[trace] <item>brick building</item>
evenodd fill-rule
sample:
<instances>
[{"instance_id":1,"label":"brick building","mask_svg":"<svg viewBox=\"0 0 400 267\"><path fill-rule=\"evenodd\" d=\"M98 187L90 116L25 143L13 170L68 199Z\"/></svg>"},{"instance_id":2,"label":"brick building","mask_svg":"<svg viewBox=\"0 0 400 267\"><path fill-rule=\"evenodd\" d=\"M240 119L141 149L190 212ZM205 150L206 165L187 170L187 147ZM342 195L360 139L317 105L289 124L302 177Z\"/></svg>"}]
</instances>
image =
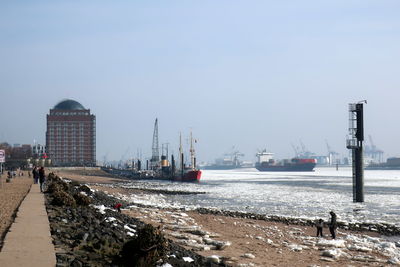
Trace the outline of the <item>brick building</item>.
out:
<instances>
[{"instance_id":1,"label":"brick building","mask_svg":"<svg viewBox=\"0 0 400 267\"><path fill-rule=\"evenodd\" d=\"M55 106L54 107L47 116L46 144L48 154L54 166L96 166L96 126L95 115L90 114L90 109L85 109L79 102L67 99L62 101Z\"/></svg>"}]
</instances>

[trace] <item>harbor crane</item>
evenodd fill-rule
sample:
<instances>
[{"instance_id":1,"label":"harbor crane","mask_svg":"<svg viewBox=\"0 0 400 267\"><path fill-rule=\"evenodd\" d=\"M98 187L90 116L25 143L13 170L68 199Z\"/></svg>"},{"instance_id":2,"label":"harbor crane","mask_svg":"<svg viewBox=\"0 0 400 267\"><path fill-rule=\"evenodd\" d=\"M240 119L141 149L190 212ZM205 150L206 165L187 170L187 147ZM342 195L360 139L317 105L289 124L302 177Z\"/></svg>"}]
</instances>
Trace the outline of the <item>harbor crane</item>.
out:
<instances>
[{"instance_id":1,"label":"harbor crane","mask_svg":"<svg viewBox=\"0 0 400 267\"><path fill-rule=\"evenodd\" d=\"M158 118L156 118L154 126L153 136L152 147L152 156L150 160L150 166L152 170L157 169L160 167L160 156L159 149L158 130Z\"/></svg>"},{"instance_id":2,"label":"harbor crane","mask_svg":"<svg viewBox=\"0 0 400 267\"><path fill-rule=\"evenodd\" d=\"M382 163L383 161L383 157L384 151L381 150L376 147L374 143L371 135L368 135L370 144L369 146L365 146L364 152L367 158L368 158L374 162L377 163Z\"/></svg>"},{"instance_id":3,"label":"harbor crane","mask_svg":"<svg viewBox=\"0 0 400 267\"><path fill-rule=\"evenodd\" d=\"M235 149L235 146L232 146L232 152L228 153L225 153L224 156L229 156L231 161L234 162L235 166L239 166L240 164L239 156L240 157L244 157L245 155L239 151Z\"/></svg>"},{"instance_id":4,"label":"harbor crane","mask_svg":"<svg viewBox=\"0 0 400 267\"><path fill-rule=\"evenodd\" d=\"M307 150L303 142L301 141L303 140L300 140L301 150L301 154L300 152L299 156L309 158L315 155L315 154Z\"/></svg>"},{"instance_id":5,"label":"harbor crane","mask_svg":"<svg viewBox=\"0 0 400 267\"><path fill-rule=\"evenodd\" d=\"M298 157L299 155L299 149L300 148L296 147L292 142L291 145L295 153L295 157Z\"/></svg>"},{"instance_id":6,"label":"harbor crane","mask_svg":"<svg viewBox=\"0 0 400 267\"><path fill-rule=\"evenodd\" d=\"M329 161L329 165L331 165L338 160L335 158L340 154L332 150L327 140L325 140L327 148Z\"/></svg>"}]
</instances>

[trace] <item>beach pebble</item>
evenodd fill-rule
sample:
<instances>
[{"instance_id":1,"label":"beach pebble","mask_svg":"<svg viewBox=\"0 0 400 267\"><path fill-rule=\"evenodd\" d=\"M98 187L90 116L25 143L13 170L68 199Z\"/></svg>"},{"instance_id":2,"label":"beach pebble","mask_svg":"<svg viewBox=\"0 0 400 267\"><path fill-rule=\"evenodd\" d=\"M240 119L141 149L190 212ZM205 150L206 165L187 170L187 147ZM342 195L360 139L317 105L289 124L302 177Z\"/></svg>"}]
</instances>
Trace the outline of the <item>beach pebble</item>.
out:
<instances>
[{"instance_id":1,"label":"beach pebble","mask_svg":"<svg viewBox=\"0 0 400 267\"><path fill-rule=\"evenodd\" d=\"M329 247L344 248L346 243L346 241L344 240L332 240L320 239L316 244L317 246L322 247Z\"/></svg>"},{"instance_id":2,"label":"beach pebble","mask_svg":"<svg viewBox=\"0 0 400 267\"><path fill-rule=\"evenodd\" d=\"M391 258L389 259L388 259L387 263L395 265L400 265L400 260L397 258Z\"/></svg>"},{"instance_id":3,"label":"beach pebble","mask_svg":"<svg viewBox=\"0 0 400 267\"><path fill-rule=\"evenodd\" d=\"M242 263L237 265L239 267L253 267L256 265L252 263Z\"/></svg>"},{"instance_id":4,"label":"beach pebble","mask_svg":"<svg viewBox=\"0 0 400 267\"><path fill-rule=\"evenodd\" d=\"M351 259L355 261L365 262L376 261L376 258L372 256L366 255L357 255L351 258Z\"/></svg>"},{"instance_id":5,"label":"beach pebble","mask_svg":"<svg viewBox=\"0 0 400 267\"><path fill-rule=\"evenodd\" d=\"M229 241L223 242L225 241L218 241L216 245L216 248L219 250L223 250L228 247L231 246L231 242Z\"/></svg>"},{"instance_id":6,"label":"beach pebble","mask_svg":"<svg viewBox=\"0 0 400 267\"><path fill-rule=\"evenodd\" d=\"M309 246L313 246L317 243L314 241L308 240L304 240L303 243L303 245Z\"/></svg>"},{"instance_id":7,"label":"beach pebble","mask_svg":"<svg viewBox=\"0 0 400 267\"><path fill-rule=\"evenodd\" d=\"M354 245L349 245L346 247L350 250L364 252L371 252L372 250L371 248L360 246L356 244L352 244Z\"/></svg>"},{"instance_id":8,"label":"beach pebble","mask_svg":"<svg viewBox=\"0 0 400 267\"><path fill-rule=\"evenodd\" d=\"M254 259L256 257L254 255L250 253L247 253L243 255L243 257L251 259Z\"/></svg>"},{"instance_id":9,"label":"beach pebble","mask_svg":"<svg viewBox=\"0 0 400 267\"><path fill-rule=\"evenodd\" d=\"M266 242L267 243L269 244L273 244L273 241L271 239L267 239Z\"/></svg>"},{"instance_id":10,"label":"beach pebble","mask_svg":"<svg viewBox=\"0 0 400 267\"><path fill-rule=\"evenodd\" d=\"M217 264L220 263L220 257L216 255L212 255L208 257L207 256L207 260L210 262L215 263Z\"/></svg>"},{"instance_id":11,"label":"beach pebble","mask_svg":"<svg viewBox=\"0 0 400 267\"><path fill-rule=\"evenodd\" d=\"M320 260L323 261L329 262L333 262L335 261L331 258L327 258L321 257Z\"/></svg>"},{"instance_id":12,"label":"beach pebble","mask_svg":"<svg viewBox=\"0 0 400 267\"><path fill-rule=\"evenodd\" d=\"M193 262L194 260L190 257L183 257L182 259L186 262Z\"/></svg>"},{"instance_id":13,"label":"beach pebble","mask_svg":"<svg viewBox=\"0 0 400 267\"><path fill-rule=\"evenodd\" d=\"M342 253L341 252L339 249L329 249L331 250L326 250L322 252L322 256L333 258L335 258L335 259L340 257Z\"/></svg>"},{"instance_id":14,"label":"beach pebble","mask_svg":"<svg viewBox=\"0 0 400 267\"><path fill-rule=\"evenodd\" d=\"M293 251L299 252L303 250L303 247L299 245L295 244L291 244L287 246L289 247L288 248Z\"/></svg>"}]
</instances>

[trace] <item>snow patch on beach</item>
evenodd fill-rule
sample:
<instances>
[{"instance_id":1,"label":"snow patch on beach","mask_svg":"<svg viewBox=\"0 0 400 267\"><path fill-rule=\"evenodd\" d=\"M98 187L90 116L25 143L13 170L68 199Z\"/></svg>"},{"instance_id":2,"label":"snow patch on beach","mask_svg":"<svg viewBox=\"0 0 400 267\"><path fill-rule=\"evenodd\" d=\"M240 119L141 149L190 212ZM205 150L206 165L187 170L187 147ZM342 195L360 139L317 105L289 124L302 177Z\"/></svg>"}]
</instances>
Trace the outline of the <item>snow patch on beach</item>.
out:
<instances>
[{"instance_id":1,"label":"snow patch on beach","mask_svg":"<svg viewBox=\"0 0 400 267\"><path fill-rule=\"evenodd\" d=\"M102 213L100 214L105 214L105 210L110 208L107 208L103 205L91 205L92 207L98 210L98 212Z\"/></svg>"}]
</instances>

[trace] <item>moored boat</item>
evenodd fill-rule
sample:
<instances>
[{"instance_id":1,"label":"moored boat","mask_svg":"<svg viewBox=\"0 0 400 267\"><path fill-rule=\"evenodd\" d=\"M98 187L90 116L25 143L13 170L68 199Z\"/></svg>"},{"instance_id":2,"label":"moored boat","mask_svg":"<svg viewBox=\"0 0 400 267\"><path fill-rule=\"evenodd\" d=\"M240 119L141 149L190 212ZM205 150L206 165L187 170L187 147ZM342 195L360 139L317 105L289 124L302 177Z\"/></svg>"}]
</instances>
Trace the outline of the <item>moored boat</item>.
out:
<instances>
[{"instance_id":1,"label":"moored boat","mask_svg":"<svg viewBox=\"0 0 400 267\"><path fill-rule=\"evenodd\" d=\"M180 157L180 170L179 168L173 177L172 180L176 181L187 182L198 182L200 181L202 172L197 168L196 163L195 150L193 145L193 141L192 132L190 135L190 155L191 161L189 166L185 166L184 161L184 155L182 147L182 140L180 135L180 145L179 149Z\"/></svg>"},{"instance_id":2,"label":"moored boat","mask_svg":"<svg viewBox=\"0 0 400 267\"><path fill-rule=\"evenodd\" d=\"M288 159L279 161L275 161L273 157L274 154L265 150L256 154L258 160L255 165L255 168L260 171L267 172L308 172L313 171L316 165L316 160L308 158L293 158L289 160Z\"/></svg>"},{"instance_id":3,"label":"moored boat","mask_svg":"<svg viewBox=\"0 0 400 267\"><path fill-rule=\"evenodd\" d=\"M180 175L176 175L173 180L175 181L190 182L199 182L201 178L201 174L202 174L201 170L193 169L195 170L189 169L191 170L184 171L184 173Z\"/></svg>"}]
</instances>

